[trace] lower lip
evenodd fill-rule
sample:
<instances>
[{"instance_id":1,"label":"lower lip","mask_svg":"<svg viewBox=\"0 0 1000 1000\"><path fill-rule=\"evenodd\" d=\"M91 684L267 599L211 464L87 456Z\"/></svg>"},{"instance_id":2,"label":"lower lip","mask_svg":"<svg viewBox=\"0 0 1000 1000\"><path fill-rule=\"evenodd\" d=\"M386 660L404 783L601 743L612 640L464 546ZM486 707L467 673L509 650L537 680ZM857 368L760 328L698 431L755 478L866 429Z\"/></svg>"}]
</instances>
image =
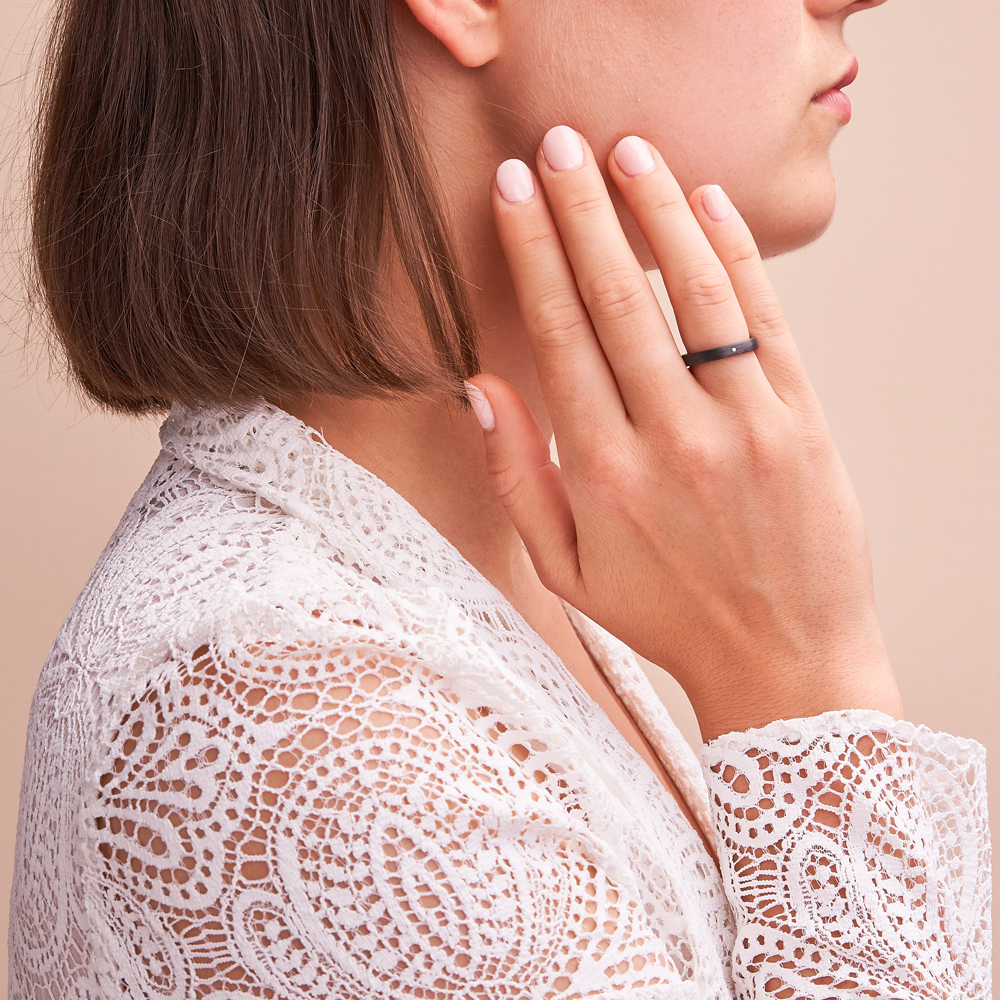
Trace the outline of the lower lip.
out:
<instances>
[{"instance_id":1,"label":"lower lip","mask_svg":"<svg viewBox=\"0 0 1000 1000\"><path fill-rule=\"evenodd\" d=\"M852 119L852 107L849 97L840 89L834 88L819 95L812 100L812 104L825 108L832 112L844 126Z\"/></svg>"}]
</instances>

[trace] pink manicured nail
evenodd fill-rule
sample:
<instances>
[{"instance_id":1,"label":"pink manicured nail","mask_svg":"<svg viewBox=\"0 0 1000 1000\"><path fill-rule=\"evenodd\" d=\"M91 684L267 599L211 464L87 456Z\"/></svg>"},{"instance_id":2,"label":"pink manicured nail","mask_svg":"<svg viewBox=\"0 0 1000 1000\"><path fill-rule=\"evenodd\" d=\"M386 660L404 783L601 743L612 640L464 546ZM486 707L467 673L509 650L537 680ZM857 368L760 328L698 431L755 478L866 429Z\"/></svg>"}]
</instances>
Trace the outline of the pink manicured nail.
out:
<instances>
[{"instance_id":1,"label":"pink manicured nail","mask_svg":"<svg viewBox=\"0 0 1000 1000\"><path fill-rule=\"evenodd\" d=\"M476 417L484 431L492 431L496 425L495 416L491 405L485 394L476 386L469 382L463 382L471 406Z\"/></svg>"},{"instance_id":2,"label":"pink manicured nail","mask_svg":"<svg viewBox=\"0 0 1000 1000\"><path fill-rule=\"evenodd\" d=\"M706 213L713 221L721 223L727 220L731 213L731 203L721 187L717 185L710 185L702 192L702 202Z\"/></svg>"},{"instance_id":3,"label":"pink manicured nail","mask_svg":"<svg viewBox=\"0 0 1000 1000\"><path fill-rule=\"evenodd\" d=\"M645 141L636 136L628 136L619 141L615 149L615 159L620 169L627 175L631 177L637 177L651 172L655 165L653 158Z\"/></svg>"},{"instance_id":4,"label":"pink manicured nail","mask_svg":"<svg viewBox=\"0 0 1000 1000\"><path fill-rule=\"evenodd\" d=\"M504 200L510 203L523 203L531 200L534 194L534 182L530 171L526 164L518 159L508 159L499 166L496 173L496 182L499 191Z\"/></svg>"},{"instance_id":5,"label":"pink manicured nail","mask_svg":"<svg viewBox=\"0 0 1000 1000\"><path fill-rule=\"evenodd\" d=\"M547 132L542 143L542 152L546 162L555 171L559 171L576 169L582 166L584 162L584 153L582 143L578 134L571 128L567 126L556 126Z\"/></svg>"}]
</instances>

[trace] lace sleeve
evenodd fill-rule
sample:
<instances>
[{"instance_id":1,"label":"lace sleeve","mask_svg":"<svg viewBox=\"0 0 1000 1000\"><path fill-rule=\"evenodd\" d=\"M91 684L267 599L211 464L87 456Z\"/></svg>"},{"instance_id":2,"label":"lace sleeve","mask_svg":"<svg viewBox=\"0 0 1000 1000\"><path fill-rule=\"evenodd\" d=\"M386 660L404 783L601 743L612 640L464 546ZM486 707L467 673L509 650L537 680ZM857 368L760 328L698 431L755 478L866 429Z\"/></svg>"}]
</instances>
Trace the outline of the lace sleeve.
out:
<instances>
[{"instance_id":1,"label":"lace sleeve","mask_svg":"<svg viewBox=\"0 0 1000 1000\"><path fill-rule=\"evenodd\" d=\"M809 998L857 997L928 998L990 998L990 848L986 812L984 751L979 745L892 720L875 712L848 712L772 724L766 729L723 736L702 750L702 760L709 785L726 890L737 917L737 939L733 957L734 980L740 997Z\"/></svg>"},{"instance_id":2,"label":"lace sleeve","mask_svg":"<svg viewBox=\"0 0 1000 1000\"><path fill-rule=\"evenodd\" d=\"M574 817L539 778L539 759L487 711L460 706L432 670L369 645L348 648L260 645L233 653L204 646L182 663L173 658L116 707L106 755L94 772L93 801L87 822L94 868L91 892L106 948L106 994L146 997L396 998L619 997L634 1000L698 1000L692 983L682 983L636 895L603 872L583 817Z\"/></svg>"}]
</instances>

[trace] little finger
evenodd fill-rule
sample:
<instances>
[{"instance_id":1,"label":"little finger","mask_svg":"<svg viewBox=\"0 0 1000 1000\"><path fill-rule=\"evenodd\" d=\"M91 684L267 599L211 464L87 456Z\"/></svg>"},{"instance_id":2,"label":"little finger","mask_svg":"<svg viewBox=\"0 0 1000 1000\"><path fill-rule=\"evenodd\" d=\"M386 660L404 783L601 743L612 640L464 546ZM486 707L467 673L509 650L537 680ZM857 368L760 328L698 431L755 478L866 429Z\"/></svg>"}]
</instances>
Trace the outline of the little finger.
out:
<instances>
[{"instance_id":1,"label":"little finger","mask_svg":"<svg viewBox=\"0 0 1000 1000\"><path fill-rule=\"evenodd\" d=\"M726 194L717 184L697 188L690 196L689 203L707 238L728 274L747 324L749 335L758 339L757 359L772 389L788 405L798 406L815 403L815 397L777 295L769 279L754 239L747 225Z\"/></svg>"}]
</instances>

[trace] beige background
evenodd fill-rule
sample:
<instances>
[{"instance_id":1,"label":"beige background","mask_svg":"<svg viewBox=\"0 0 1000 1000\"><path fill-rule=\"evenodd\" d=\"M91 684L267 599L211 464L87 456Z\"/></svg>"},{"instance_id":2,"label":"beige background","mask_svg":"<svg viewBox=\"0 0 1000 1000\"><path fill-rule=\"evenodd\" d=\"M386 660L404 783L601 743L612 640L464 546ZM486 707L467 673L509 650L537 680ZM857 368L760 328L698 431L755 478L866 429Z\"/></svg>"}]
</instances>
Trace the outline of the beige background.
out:
<instances>
[{"instance_id":1,"label":"beige background","mask_svg":"<svg viewBox=\"0 0 1000 1000\"><path fill-rule=\"evenodd\" d=\"M865 509L872 545L882 620L911 719L981 740L995 756L1000 750L998 624L998 440L1000 436L1000 281L998 170L1000 119L996 113L996 38L1000 36L1000 6L993 0L964 0L959 6L926 0L896 0L851 20L847 34L862 63L862 76L851 89L857 115L834 146L841 196L835 224L817 244L770 266ZM4 943L18 788L30 696L47 648L157 449L154 426L84 413L62 387L45 382L45 364L25 365L23 311L18 305L16 249L7 238L0 263L3 325L0 329L0 619L0 938ZM25 58L45 7L0 0L0 134L5 160L0 190L15 197L24 159L19 123L25 100ZM673 682L663 674L657 682L688 733L694 733L691 716ZM994 764L991 789L1000 802L1000 765Z\"/></svg>"}]
</instances>

